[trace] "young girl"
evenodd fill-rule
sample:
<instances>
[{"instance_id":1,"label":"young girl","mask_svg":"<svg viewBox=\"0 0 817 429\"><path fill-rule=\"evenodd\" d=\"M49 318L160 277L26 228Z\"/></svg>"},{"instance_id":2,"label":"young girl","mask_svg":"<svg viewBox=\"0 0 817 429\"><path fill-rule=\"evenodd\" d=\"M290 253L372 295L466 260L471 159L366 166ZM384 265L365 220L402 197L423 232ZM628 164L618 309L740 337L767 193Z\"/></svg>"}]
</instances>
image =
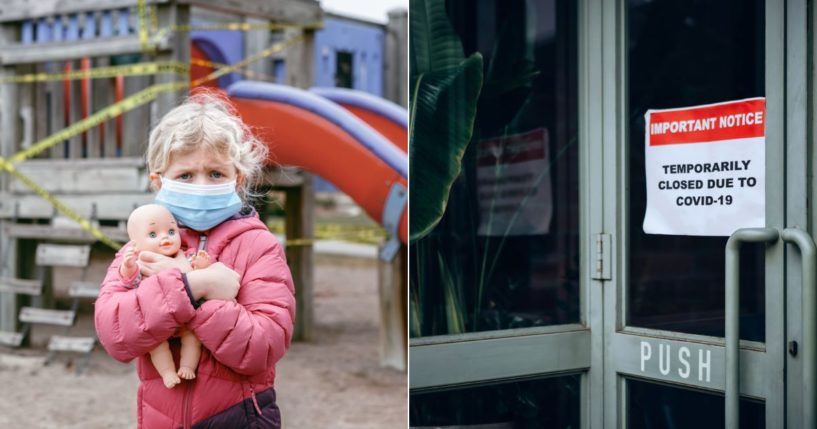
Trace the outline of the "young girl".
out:
<instances>
[{"instance_id":1,"label":"young girl","mask_svg":"<svg viewBox=\"0 0 817 429\"><path fill-rule=\"evenodd\" d=\"M142 278L137 289L123 282L119 270L127 245L117 255L109 269L95 307L96 328L101 343L110 355L124 363L138 357L138 426L146 429L188 427L216 428L239 427L280 428L280 414L276 404L274 388L275 364L287 350L291 340L295 310L294 289L282 248L252 208L246 205L249 184L253 183L267 158L266 148L252 137L247 128L221 98L201 92L167 114L150 134L147 156L151 184L157 192L156 202L168 208L180 225L182 249L205 250L213 263L208 268L193 270L185 258L173 258L147 251L140 252L138 262ZM179 340L171 337L183 324L201 341L202 351L195 379L184 381L175 388L167 390L160 375L150 362L148 353L170 337L170 348L178 366Z\"/></svg>"}]
</instances>

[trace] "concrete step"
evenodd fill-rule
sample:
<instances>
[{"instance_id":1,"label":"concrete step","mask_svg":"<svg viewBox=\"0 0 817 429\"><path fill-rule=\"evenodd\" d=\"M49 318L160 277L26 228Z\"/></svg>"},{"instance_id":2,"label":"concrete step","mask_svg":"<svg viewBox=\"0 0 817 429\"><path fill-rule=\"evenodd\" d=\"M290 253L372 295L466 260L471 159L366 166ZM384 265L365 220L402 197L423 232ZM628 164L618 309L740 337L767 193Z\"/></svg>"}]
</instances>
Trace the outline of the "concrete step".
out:
<instances>
[{"instance_id":1,"label":"concrete step","mask_svg":"<svg viewBox=\"0 0 817 429\"><path fill-rule=\"evenodd\" d=\"M76 242L87 243L95 243L97 239L84 230L77 227L57 226L37 224L10 224L5 227L6 233L13 238ZM105 234L115 240L126 242L128 241L127 232L120 228L107 226L98 227Z\"/></svg>"},{"instance_id":2,"label":"concrete step","mask_svg":"<svg viewBox=\"0 0 817 429\"><path fill-rule=\"evenodd\" d=\"M16 332L0 331L0 345L4 345L10 347L19 347L21 344L24 336L23 333Z\"/></svg>"},{"instance_id":3,"label":"concrete step","mask_svg":"<svg viewBox=\"0 0 817 429\"><path fill-rule=\"evenodd\" d=\"M20 312L19 319L21 322L38 324L43 324L65 326L72 326L74 322L76 314L74 311L66 310L58 310L44 309L32 307L23 307Z\"/></svg>"},{"instance_id":4,"label":"concrete step","mask_svg":"<svg viewBox=\"0 0 817 429\"><path fill-rule=\"evenodd\" d=\"M47 244L44 243L37 246L36 257L36 264L40 266L84 267L88 265L90 250L90 245L69 245Z\"/></svg>"},{"instance_id":5,"label":"concrete step","mask_svg":"<svg viewBox=\"0 0 817 429\"><path fill-rule=\"evenodd\" d=\"M69 296L79 298L93 299L97 298L100 290L100 286L98 283L77 281L71 283L71 286L69 290Z\"/></svg>"},{"instance_id":6,"label":"concrete step","mask_svg":"<svg viewBox=\"0 0 817 429\"><path fill-rule=\"evenodd\" d=\"M56 335L51 337L48 346L49 351L75 352L84 353L89 353L94 347L97 339L93 337L80 337L58 336Z\"/></svg>"},{"instance_id":7,"label":"concrete step","mask_svg":"<svg viewBox=\"0 0 817 429\"><path fill-rule=\"evenodd\" d=\"M0 279L0 292L10 292L18 294L22 294L35 296L39 296L42 291L42 281L38 280L22 279L4 277Z\"/></svg>"}]
</instances>

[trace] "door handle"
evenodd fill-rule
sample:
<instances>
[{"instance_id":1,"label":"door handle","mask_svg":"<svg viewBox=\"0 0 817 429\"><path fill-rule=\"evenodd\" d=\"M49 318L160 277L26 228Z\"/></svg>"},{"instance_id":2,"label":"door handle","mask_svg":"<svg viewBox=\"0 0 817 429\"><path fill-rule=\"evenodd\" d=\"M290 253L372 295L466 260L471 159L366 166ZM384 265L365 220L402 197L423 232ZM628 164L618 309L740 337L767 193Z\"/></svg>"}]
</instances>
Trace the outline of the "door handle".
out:
<instances>
[{"instance_id":1,"label":"door handle","mask_svg":"<svg viewBox=\"0 0 817 429\"><path fill-rule=\"evenodd\" d=\"M740 352L739 343L740 339L739 332L739 262L740 256L739 251L743 242L759 242L772 243L778 240L779 236L778 230L774 228L744 228L736 231L728 239L725 250L725 343L726 347L725 394L725 427L729 429L739 429L740 367L739 362Z\"/></svg>"},{"instance_id":2,"label":"door handle","mask_svg":"<svg viewBox=\"0 0 817 429\"><path fill-rule=\"evenodd\" d=\"M801 229L793 228L786 228L781 233L781 237L784 242L795 244L799 249L802 262L802 316L803 320L802 335L803 381L803 428L817 429L817 397L815 393L817 381L817 315L815 311L817 307L817 247L809 234Z\"/></svg>"}]
</instances>

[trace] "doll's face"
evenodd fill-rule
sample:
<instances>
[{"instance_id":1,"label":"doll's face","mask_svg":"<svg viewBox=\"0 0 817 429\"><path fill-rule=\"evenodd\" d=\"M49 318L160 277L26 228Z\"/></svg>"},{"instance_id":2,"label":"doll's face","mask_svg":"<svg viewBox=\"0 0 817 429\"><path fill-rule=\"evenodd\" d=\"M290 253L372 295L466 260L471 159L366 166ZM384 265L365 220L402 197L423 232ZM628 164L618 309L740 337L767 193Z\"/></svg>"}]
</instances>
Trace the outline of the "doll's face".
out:
<instances>
[{"instance_id":1,"label":"doll's face","mask_svg":"<svg viewBox=\"0 0 817 429\"><path fill-rule=\"evenodd\" d=\"M137 208L128 219L128 233L130 238L134 243L139 251L150 251L172 257L176 255L180 248L181 242L177 224L171 213L164 207L154 204L150 204Z\"/></svg>"}]
</instances>

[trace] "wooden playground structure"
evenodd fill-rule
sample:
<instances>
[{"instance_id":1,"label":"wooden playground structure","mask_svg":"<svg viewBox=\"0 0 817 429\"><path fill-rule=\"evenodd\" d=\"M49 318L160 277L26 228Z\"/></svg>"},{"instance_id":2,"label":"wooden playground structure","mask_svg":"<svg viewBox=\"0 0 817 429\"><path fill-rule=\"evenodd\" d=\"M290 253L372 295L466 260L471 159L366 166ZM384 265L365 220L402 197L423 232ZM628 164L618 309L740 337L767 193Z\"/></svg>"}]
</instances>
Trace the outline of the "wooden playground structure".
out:
<instances>
[{"instance_id":1,"label":"wooden playground structure","mask_svg":"<svg viewBox=\"0 0 817 429\"><path fill-rule=\"evenodd\" d=\"M53 336L48 344L49 356L59 352L79 352L88 358L96 343L94 332L71 332L82 301L96 298L101 278L88 278L88 268L96 253L109 261L113 254L110 242L127 242L124 223L133 208L153 200L143 156L151 127L188 94L192 17L201 15L225 22L223 28L266 26L268 30L248 33L244 57L251 60L229 70L261 70L258 52L285 56L288 65L285 84L308 89L314 78L314 34L323 17L319 4L311 0L100 0L50 1L8 0L0 4L0 224L0 346L25 347L32 324L63 325L65 334ZM298 306L296 340L310 340L313 329L312 297L313 247L309 243L314 235L314 197L311 174L292 167L270 168L266 180L268 187L285 193L286 237L304 242L285 249L295 283ZM406 369L406 251L404 245L397 259L380 263L381 329L381 364ZM54 286L61 282L53 275L61 266L81 270L80 280L71 282L64 294ZM275 35L300 40L285 49L275 49ZM56 309L54 296L69 297L70 309ZM405 41L405 29L389 32ZM215 70L213 79L228 70Z\"/></svg>"}]
</instances>

